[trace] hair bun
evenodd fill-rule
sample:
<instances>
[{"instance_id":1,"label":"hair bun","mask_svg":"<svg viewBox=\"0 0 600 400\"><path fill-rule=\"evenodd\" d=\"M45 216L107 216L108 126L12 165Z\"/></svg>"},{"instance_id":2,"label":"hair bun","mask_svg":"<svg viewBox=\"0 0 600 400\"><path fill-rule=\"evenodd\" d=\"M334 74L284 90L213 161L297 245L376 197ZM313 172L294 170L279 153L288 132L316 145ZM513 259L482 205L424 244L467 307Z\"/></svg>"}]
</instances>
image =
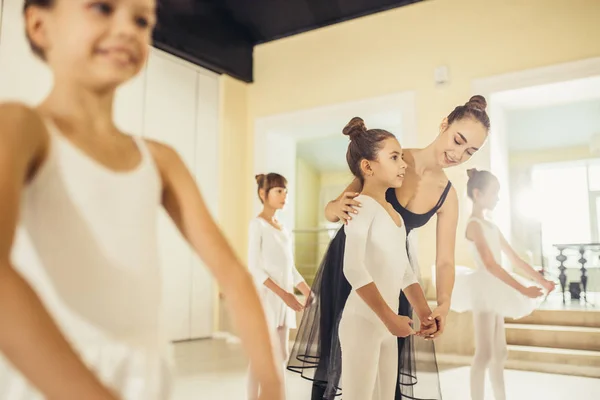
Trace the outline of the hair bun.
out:
<instances>
[{"instance_id":1,"label":"hair bun","mask_svg":"<svg viewBox=\"0 0 600 400\"><path fill-rule=\"evenodd\" d=\"M487 103L486 98L480 95L473 95L465 105L469 108L476 109L482 111L486 111L487 105Z\"/></svg>"},{"instance_id":2,"label":"hair bun","mask_svg":"<svg viewBox=\"0 0 600 400\"><path fill-rule=\"evenodd\" d=\"M473 178L476 173L479 172L476 168L472 168L467 170L467 174L469 179Z\"/></svg>"},{"instance_id":3,"label":"hair bun","mask_svg":"<svg viewBox=\"0 0 600 400\"><path fill-rule=\"evenodd\" d=\"M261 184L265 177L265 174L259 174L255 176L255 179L258 185L262 185Z\"/></svg>"},{"instance_id":4,"label":"hair bun","mask_svg":"<svg viewBox=\"0 0 600 400\"><path fill-rule=\"evenodd\" d=\"M343 129L343 134L349 136L350 140L354 140L358 136L367 132L367 129L363 119L359 117L353 117L350 121Z\"/></svg>"}]
</instances>

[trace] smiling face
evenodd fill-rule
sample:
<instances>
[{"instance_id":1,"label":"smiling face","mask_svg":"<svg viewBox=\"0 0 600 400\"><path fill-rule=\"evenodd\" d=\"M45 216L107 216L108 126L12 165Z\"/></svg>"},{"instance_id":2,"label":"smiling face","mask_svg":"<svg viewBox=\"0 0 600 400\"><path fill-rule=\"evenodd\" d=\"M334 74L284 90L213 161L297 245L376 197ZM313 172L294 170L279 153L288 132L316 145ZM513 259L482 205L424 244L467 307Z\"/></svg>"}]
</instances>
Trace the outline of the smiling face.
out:
<instances>
[{"instance_id":1,"label":"smiling face","mask_svg":"<svg viewBox=\"0 0 600 400\"><path fill-rule=\"evenodd\" d=\"M470 159L483 145L488 136L488 132L485 126L477 120L467 117L453 122L451 125L446 118L441 124L440 129L441 133L436 140L436 159L440 167L445 168L455 166L463 163Z\"/></svg>"},{"instance_id":2,"label":"smiling face","mask_svg":"<svg viewBox=\"0 0 600 400\"><path fill-rule=\"evenodd\" d=\"M32 5L26 9L26 23L28 36L32 44L44 58L52 70L56 79L74 81L84 86L100 90L113 89L136 75L143 67L148 56L152 31L156 21L155 0L107 0L103 1L81 0L56 0L53 5L46 7Z\"/></svg>"}]
</instances>

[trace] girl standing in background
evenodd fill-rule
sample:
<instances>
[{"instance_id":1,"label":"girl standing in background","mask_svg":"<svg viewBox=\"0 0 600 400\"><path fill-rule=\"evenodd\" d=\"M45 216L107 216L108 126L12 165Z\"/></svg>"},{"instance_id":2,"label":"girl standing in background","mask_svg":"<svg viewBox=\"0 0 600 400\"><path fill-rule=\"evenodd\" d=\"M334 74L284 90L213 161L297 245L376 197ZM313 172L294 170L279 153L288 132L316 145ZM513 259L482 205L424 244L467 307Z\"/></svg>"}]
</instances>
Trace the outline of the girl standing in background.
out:
<instances>
[{"instance_id":1,"label":"girl standing in background","mask_svg":"<svg viewBox=\"0 0 600 400\"><path fill-rule=\"evenodd\" d=\"M518 319L529 315L540 304L537 300L542 294L542 290L530 282L511 273L502 267L502 251L506 254L512 263L524 271L527 275L548 292L554 290L556 284L547 280L517 255L495 224L485 218L485 212L493 210L497 205L500 186L497 178L488 171L479 171L471 168L468 172L467 194L473 202L472 214L468 221L466 233L477 269L461 268L457 269L452 309L458 312L471 310L473 314L475 333L475 355L471 370L471 400L484 400L484 377L488 369L495 400L505 400L504 365L507 355L507 347L504 323L504 318Z\"/></svg>"},{"instance_id":2,"label":"girl standing in background","mask_svg":"<svg viewBox=\"0 0 600 400\"><path fill-rule=\"evenodd\" d=\"M291 233L276 219L276 213L284 208L287 197L287 180L281 175L274 173L256 175L258 195L263 207L261 213L250 222L249 231L249 238L248 261L250 271L257 285L266 315L271 335L275 338L276 347L280 350L282 357L282 371L284 375L289 349L289 335L290 329L296 329L296 312L301 311L304 307L294 294L294 288L300 289L307 302L310 298L310 289L296 268L293 256ZM248 400L257 400L261 388L252 364L248 374Z\"/></svg>"}]
</instances>

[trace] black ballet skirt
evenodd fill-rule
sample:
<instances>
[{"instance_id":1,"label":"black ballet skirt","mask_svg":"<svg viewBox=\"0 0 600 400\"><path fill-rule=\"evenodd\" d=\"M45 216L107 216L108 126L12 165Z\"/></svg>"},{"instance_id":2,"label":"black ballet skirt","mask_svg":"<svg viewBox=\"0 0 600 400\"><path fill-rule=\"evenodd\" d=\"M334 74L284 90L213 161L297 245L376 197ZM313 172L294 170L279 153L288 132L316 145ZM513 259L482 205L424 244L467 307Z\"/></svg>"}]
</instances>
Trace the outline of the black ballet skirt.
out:
<instances>
[{"instance_id":1,"label":"black ballet skirt","mask_svg":"<svg viewBox=\"0 0 600 400\"><path fill-rule=\"evenodd\" d=\"M352 288L343 274L343 262L346 236L343 226L338 231L329 246L315 277L312 287L314 301L306 308L297 332L297 336L286 369L300 374L304 378L313 382L311 400L329 400L340 399L342 394L341 381L341 349L338 334L338 328L344 306ZM399 365L395 399L434 400L442 400L434 343L415 336L404 338L398 338ZM449 181L436 206L426 214L415 214L407 210L399 204L394 189L389 189L386 194L387 201L402 215L407 231L407 240L406 245L412 268L420 282L420 270L416 262L416 252L411 247L414 235L410 234L413 229L425 225L443 204L451 186ZM419 322L406 297L401 292L400 297L399 315L410 316L414 322L413 326L418 330Z\"/></svg>"}]
</instances>

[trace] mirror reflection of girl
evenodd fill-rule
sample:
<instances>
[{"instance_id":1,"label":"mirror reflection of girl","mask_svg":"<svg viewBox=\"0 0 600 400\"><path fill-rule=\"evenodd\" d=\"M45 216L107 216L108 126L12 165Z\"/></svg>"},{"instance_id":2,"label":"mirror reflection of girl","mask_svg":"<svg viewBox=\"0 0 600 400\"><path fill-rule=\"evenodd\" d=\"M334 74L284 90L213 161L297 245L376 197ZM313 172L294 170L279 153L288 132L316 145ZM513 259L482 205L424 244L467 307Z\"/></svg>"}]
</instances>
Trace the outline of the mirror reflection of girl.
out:
<instances>
[{"instance_id":1,"label":"mirror reflection of girl","mask_svg":"<svg viewBox=\"0 0 600 400\"><path fill-rule=\"evenodd\" d=\"M476 269L457 268L452 309L459 312L473 310L476 349L471 371L471 400L484 400L484 371L489 370L495 400L505 400L504 365L507 355L507 348L504 323L506 317L517 319L529 315L540 304L537 300L542 294L542 288L549 292L555 289L555 284L547 280L517 255L495 224L485 218L485 212L493 210L498 203L500 187L498 179L489 171L470 169L468 173L467 193L473 204L473 209L467 225L466 234L476 265ZM512 263L534 280L540 287L507 271L501 264L502 252L506 254Z\"/></svg>"},{"instance_id":2,"label":"mirror reflection of girl","mask_svg":"<svg viewBox=\"0 0 600 400\"><path fill-rule=\"evenodd\" d=\"M294 296L294 288L298 288L308 301L310 297L310 288L298 271L295 266L292 248L292 240L291 233L277 220L276 213L284 208L288 194L287 189L287 180L281 175L274 173L256 175L259 197L263 207L261 213L250 222L249 233L248 261L250 271L258 287L258 291L262 301L271 335L275 338L275 345L281 352L281 371L285 374L285 362L287 362L289 349L288 345L290 329L296 329L296 313L302 310L305 306ZM260 390L259 383L251 365L249 369L247 392L249 400L257 400Z\"/></svg>"}]
</instances>

